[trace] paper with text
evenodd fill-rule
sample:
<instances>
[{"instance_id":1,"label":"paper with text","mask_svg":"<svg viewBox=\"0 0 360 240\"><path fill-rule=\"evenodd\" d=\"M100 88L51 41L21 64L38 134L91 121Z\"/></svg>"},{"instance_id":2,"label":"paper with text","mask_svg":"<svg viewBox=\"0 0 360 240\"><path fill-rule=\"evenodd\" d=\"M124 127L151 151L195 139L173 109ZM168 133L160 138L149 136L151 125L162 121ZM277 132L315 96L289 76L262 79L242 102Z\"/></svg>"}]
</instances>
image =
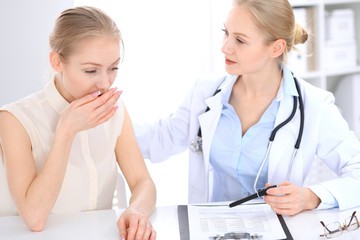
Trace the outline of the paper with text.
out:
<instances>
[{"instance_id":1,"label":"paper with text","mask_svg":"<svg viewBox=\"0 0 360 240\"><path fill-rule=\"evenodd\" d=\"M226 233L231 232L247 232L252 235L255 233L262 236L261 240L272 239L286 239L285 233L275 212L272 211L269 205L265 204L258 204L246 205L244 204L230 209L227 205L223 206L215 205L205 205L201 206L191 205L188 206L189 230L190 234L190 239L203 240L208 240L210 236L215 236L219 234L222 236Z\"/></svg>"}]
</instances>

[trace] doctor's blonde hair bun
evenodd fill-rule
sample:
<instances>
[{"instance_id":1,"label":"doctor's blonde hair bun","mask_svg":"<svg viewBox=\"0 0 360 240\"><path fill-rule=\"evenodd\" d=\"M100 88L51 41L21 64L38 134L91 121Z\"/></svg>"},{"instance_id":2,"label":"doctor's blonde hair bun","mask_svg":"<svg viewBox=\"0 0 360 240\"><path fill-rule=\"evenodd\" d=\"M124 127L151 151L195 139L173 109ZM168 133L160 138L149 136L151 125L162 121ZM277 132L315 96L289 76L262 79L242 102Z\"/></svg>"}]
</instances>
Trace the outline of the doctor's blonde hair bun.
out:
<instances>
[{"instance_id":1,"label":"doctor's blonde hair bun","mask_svg":"<svg viewBox=\"0 0 360 240\"><path fill-rule=\"evenodd\" d=\"M60 13L56 20L53 32L50 34L49 39L50 49L58 53L62 61L66 61L67 57L71 54L79 41L86 39L89 39L97 37L106 37L120 41L123 47L123 43L120 32L114 21L104 12L98 8L86 6L81 6L67 9Z\"/></svg>"},{"instance_id":2,"label":"doctor's blonde hair bun","mask_svg":"<svg viewBox=\"0 0 360 240\"><path fill-rule=\"evenodd\" d=\"M308 33L300 24L296 23L295 26L295 30L294 45L300 44L304 44L308 39Z\"/></svg>"},{"instance_id":3,"label":"doctor's blonde hair bun","mask_svg":"<svg viewBox=\"0 0 360 240\"><path fill-rule=\"evenodd\" d=\"M291 4L286 0L233 0L233 4L241 7L249 11L249 13L253 16L255 23L267 36L267 41L271 42L280 39L284 39L286 42L286 48L281 56L279 56L279 61L283 62L286 61L287 55L292 49L296 49L293 45L305 43L308 38L308 34L306 30L300 25L295 23L295 19Z\"/></svg>"}]
</instances>

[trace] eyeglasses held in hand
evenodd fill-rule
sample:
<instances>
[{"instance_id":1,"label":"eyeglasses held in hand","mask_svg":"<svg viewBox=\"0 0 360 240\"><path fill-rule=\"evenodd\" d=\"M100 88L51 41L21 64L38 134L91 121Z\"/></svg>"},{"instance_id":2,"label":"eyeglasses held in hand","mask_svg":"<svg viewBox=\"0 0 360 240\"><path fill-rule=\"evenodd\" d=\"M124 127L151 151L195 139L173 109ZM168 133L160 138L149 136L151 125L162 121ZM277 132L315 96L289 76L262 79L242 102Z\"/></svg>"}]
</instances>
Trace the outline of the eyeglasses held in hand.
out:
<instances>
[{"instance_id":1,"label":"eyeglasses held in hand","mask_svg":"<svg viewBox=\"0 0 360 240\"><path fill-rule=\"evenodd\" d=\"M351 216L346 219L344 224L340 224L339 222L336 222L325 225L323 221L320 221L320 222L324 228L324 234L320 235L320 237L333 238L337 237L342 234L344 230L351 231L358 229L360 226L359 220L358 219L356 215L356 211L354 211Z\"/></svg>"}]
</instances>

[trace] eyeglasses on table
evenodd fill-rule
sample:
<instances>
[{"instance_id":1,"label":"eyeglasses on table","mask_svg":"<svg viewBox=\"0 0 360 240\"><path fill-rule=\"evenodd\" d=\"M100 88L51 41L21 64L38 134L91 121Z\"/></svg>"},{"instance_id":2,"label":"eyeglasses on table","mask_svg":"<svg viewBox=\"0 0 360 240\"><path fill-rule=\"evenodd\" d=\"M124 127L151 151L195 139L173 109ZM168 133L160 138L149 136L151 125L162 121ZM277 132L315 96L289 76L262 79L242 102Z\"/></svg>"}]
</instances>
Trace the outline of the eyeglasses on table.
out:
<instances>
[{"instance_id":1,"label":"eyeglasses on table","mask_svg":"<svg viewBox=\"0 0 360 240\"><path fill-rule=\"evenodd\" d=\"M348 231L352 231L358 229L360 226L359 220L358 219L356 215L356 211L354 211L351 216L345 219L345 223L341 224L339 223L341 222L335 222L325 225L323 221L320 221L320 222L324 228L324 234L321 234L320 237L333 238L340 236L343 232L344 230Z\"/></svg>"}]
</instances>

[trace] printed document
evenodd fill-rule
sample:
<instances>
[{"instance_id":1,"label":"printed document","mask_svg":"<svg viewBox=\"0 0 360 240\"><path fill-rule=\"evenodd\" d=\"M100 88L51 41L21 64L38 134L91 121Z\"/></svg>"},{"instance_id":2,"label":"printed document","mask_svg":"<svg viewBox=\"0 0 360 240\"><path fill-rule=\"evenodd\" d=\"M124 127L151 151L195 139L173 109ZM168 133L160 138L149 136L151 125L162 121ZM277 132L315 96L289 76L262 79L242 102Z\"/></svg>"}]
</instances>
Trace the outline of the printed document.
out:
<instances>
[{"instance_id":1,"label":"printed document","mask_svg":"<svg viewBox=\"0 0 360 240\"><path fill-rule=\"evenodd\" d=\"M286 239L286 235L283 229L276 213L272 211L269 205L265 204L244 204L229 209L228 205L188 205L189 231L190 235L190 239L204 240L208 240L209 237L218 235L222 236L226 233L231 232L248 232L246 233L261 235L263 240L270 239Z\"/></svg>"}]
</instances>

